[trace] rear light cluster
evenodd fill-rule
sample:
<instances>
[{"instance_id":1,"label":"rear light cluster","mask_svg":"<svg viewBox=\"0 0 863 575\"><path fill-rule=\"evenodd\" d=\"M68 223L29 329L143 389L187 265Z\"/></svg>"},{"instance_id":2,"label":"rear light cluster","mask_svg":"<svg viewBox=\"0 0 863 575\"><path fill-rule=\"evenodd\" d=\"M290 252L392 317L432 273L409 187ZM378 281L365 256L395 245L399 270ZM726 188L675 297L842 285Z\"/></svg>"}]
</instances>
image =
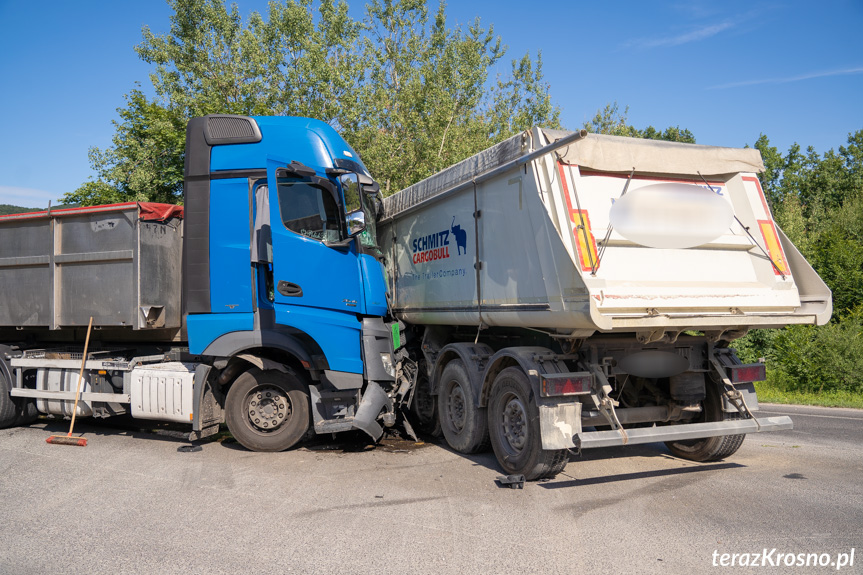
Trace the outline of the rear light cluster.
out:
<instances>
[{"instance_id":1,"label":"rear light cluster","mask_svg":"<svg viewBox=\"0 0 863 575\"><path fill-rule=\"evenodd\" d=\"M754 364L736 365L729 367L730 375L730 379L732 383L747 383L757 381L764 381L766 378L766 368L765 364L759 363Z\"/></svg>"},{"instance_id":2,"label":"rear light cluster","mask_svg":"<svg viewBox=\"0 0 863 575\"><path fill-rule=\"evenodd\" d=\"M549 374L541 376L541 387L540 392L543 397L557 396L580 395L590 393L593 385L593 375L588 372L579 372L575 373Z\"/></svg>"}]
</instances>

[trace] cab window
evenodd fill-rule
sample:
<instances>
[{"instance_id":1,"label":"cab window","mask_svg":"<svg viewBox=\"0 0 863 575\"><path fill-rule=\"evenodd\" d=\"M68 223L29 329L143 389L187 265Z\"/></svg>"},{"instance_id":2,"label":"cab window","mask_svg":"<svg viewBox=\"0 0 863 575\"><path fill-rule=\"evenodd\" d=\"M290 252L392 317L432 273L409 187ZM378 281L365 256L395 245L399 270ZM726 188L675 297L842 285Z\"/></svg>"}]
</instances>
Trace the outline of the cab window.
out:
<instances>
[{"instance_id":1,"label":"cab window","mask_svg":"<svg viewBox=\"0 0 863 575\"><path fill-rule=\"evenodd\" d=\"M334 242L339 241L341 224L340 209L329 191L308 181L296 178L277 178L278 198L281 218L286 228L291 231L319 241Z\"/></svg>"}]
</instances>

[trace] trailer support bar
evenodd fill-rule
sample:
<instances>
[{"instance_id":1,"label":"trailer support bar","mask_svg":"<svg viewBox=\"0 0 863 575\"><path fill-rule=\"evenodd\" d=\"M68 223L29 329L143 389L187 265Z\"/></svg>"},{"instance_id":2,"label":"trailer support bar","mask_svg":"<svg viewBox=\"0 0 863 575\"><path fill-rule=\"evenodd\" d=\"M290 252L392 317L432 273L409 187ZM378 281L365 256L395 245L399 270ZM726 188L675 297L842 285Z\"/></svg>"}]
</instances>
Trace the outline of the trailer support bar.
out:
<instances>
[{"instance_id":1,"label":"trailer support bar","mask_svg":"<svg viewBox=\"0 0 863 575\"><path fill-rule=\"evenodd\" d=\"M679 441L727 435L789 430L793 429L793 424L791 418L787 416L777 416L775 417L759 418L760 430L754 419L733 420L720 422L696 423L678 425L643 428L626 429L628 440L625 445L644 444L665 441ZM583 449L617 446L624 445L623 439L618 431L580 432L576 445Z\"/></svg>"}]
</instances>

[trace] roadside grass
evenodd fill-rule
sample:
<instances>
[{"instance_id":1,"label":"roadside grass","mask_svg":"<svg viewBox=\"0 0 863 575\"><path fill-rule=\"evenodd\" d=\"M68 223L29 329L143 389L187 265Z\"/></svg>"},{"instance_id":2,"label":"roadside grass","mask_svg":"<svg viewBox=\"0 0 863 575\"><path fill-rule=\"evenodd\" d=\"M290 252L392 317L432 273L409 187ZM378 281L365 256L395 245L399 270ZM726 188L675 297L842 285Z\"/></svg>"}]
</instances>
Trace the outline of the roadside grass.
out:
<instances>
[{"instance_id":1,"label":"roadside grass","mask_svg":"<svg viewBox=\"0 0 863 575\"><path fill-rule=\"evenodd\" d=\"M787 389L777 382L769 380L755 383L756 390L759 402L816 406L852 408L863 409L863 394L842 390L827 390L820 392L809 392Z\"/></svg>"}]
</instances>

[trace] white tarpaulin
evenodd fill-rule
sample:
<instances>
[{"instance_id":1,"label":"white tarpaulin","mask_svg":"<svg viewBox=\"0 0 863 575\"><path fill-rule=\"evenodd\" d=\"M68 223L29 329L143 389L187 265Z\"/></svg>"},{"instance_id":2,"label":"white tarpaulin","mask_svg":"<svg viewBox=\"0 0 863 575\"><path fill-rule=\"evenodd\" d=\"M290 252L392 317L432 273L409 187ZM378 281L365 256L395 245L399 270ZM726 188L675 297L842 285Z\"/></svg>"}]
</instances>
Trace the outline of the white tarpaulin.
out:
<instances>
[{"instance_id":1,"label":"white tarpaulin","mask_svg":"<svg viewBox=\"0 0 863 575\"><path fill-rule=\"evenodd\" d=\"M729 148L596 134L590 134L585 138L555 152L556 156L566 163L597 171L629 174L634 168L637 174L698 177L699 172L707 178L744 172L760 173L765 169L758 149ZM391 217L508 162L529 153L530 132L524 132L508 139L384 199L384 218ZM541 129L549 144L574 132L568 131ZM542 147L545 143L533 142L533 150Z\"/></svg>"},{"instance_id":2,"label":"white tarpaulin","mask_svg":"<svg viewBox=\"0 0 863 575\"><path fill-rule=\"evenodd\" d=\"M699 171L704 177L747 172L759 173L765 170L760 153L757 149L730 148L597 134L589 134L587 137L558 151L560 159L565 163L604 172L630 173L633 169L640 174L654 174L698 177ZM550 143L571 133L567 131L542 129Z\"/></svg>"}]
</instances>

